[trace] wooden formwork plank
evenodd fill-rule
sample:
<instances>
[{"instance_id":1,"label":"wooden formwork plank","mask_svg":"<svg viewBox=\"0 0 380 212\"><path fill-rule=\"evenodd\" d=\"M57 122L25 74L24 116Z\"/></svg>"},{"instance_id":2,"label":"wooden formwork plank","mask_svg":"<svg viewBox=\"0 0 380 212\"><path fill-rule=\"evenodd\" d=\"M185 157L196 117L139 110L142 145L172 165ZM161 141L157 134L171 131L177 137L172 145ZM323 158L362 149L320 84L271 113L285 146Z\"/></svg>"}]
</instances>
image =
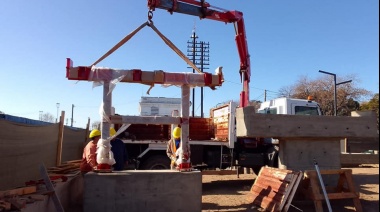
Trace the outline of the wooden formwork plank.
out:
<instances>
[{"instance_id":1,"label":"wooden formwork plank","mask_svg":"<svg viewBox=\"0 0 380 212\"><path fill-rule=\"evenodd\" d=\"M249 197L253 204L267 211L287 211L289 207L295 192L302 176L302 172L293 172L293 171L274 168L268 167L266 166L261 169L258 176L255 181L251 188Z\"/></svg>"},{"instance_id":2,"label":"wooden formwork plank","mask_svg":"<svg viewBox=\"0 0 380 212\"><path fill-rule=\"evenodd\" d=\"M290 191L289 196L286 201L286 203L284 207L283 211L288 211L289 208L291 204L291 202L295 194L300 183L302 178L303 178L303 175L300 171L297 176L293 187L295 187Z\"/></svg>"},{"instance_id":3,"label":"wooden formwork plank","mask_svg":"<svg viewBox=\"0 0 380 212\"><path fill-rule=\"evenodd\" d=\"M48 192L51 192L51 196L57 212L64 212L63 206L62 205L54 189L54 187L48 175L46 168L44 164L41 164L40 167L40 174L41 174L46 186Z\"/></svg>"},{"instance_id":4,"label":"wooden formwork plank","mask_svg":"<svg viewBox=\"0 0 380 212\"><path fill-rule=\"evenodd\" d=\"M17 188L4 191L0 191L0 197L16 195L22 195L34 193L37 191L37 187L35 186L27 186L25 187Z\"/></svg>"}]
</instances>

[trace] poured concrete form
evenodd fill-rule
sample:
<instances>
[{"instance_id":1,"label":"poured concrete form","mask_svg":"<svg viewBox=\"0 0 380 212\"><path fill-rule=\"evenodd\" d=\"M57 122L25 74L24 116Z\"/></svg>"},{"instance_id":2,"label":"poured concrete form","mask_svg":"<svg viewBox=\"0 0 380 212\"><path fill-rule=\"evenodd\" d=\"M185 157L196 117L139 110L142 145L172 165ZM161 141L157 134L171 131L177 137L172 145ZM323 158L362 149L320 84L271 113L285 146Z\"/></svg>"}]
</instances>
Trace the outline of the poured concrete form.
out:
<instances>
[{"instance_id":1,"label":"poured concrete form","mask_svg":"<svg viewBox=\"0 0 380 212\"><path fill-rule=\"evenodd\" d=\"M378 137L377 122L376 116L351 117L343 116L319 116L289 115L267 114L256 114L254 107L250 106L248 107L236 109L236 133L238 137L273 137L290 139L288 138L307 138L310 140L323 138L329 140L333 138L341 139L348 138L374 138Z\"/></svg>"},{"instance_id":2,"label":"poured concrete form","mask_svg":"<svg viewBox=\"0 0 380 212\"><path fill-rule=\"evenodd\" d=\"M244 108L238 108L236 111L236 135L241 138L270 137L279 139L279 168L298 171L314 170L316 162L321 170L332 170L341 169L341 140L347 138L351 139L360 138L370 138L368 139L378 138L378 134L376 116L371 115L358 117L316 116L286 115L262 114L256 114L254 107L249 106ZM325 180L324 183L331 184L331 180Z\"/></svg>"},{"instance_id":3,"label":"poured concrete form","mask_svg":"<svg viewBox=\"0 0 380 212\"><path fill-rule=\"evenodd\" d=\"M151 170L139 171L134 170L132 171L124 171L109 173L96 173L92 172L88 173L84 176L84 212L94 212L98 211L105 212L124 211L133 212L148 211L165 212L169 211L186 212L194 212L201 211L202 199L202 176L200 171L186 172L182 172L167 170L161 170L149 171Z\"/></svg>"}]
</instances>

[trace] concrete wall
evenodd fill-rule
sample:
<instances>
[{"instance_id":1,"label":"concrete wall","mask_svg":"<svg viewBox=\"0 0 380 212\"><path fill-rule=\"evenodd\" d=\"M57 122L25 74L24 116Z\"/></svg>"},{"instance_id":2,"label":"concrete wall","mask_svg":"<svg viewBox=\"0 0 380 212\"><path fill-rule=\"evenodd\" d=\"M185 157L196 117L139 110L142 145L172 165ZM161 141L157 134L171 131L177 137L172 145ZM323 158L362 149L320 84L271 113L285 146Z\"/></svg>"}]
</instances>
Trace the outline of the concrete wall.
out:
<instances>
[{"instance_id":1,"label":"concrete wall","mask_svg":"<svg viewBox=\"0 0 380 212\"><path fill-rule=\"evenodd\" d=\"M254 113L254 107L236 108L236 135L239 137L267 137L290 138L341 138L375 138L379 136L377 126L377 122L376 117L372 116L351 117L335 116L312 116L290 115L258 114Z\"/></svg>"},{"instance_id":2,"label":"concrete wall","mask_svg":"<svg viewBox=\"0 0 380 212\"><path fill-rule=\"evenodd\" d=\"M320 139L306 140L298 140L296 139L292 140L286 139L288 140L280 140L279 163L279 168L297 171L316 170L315 163L316 161L320 170L341 169L341 162L340 141L339 139L333 140ZM338 176L332 175L324 175L322 176L325 186L336 186L338 178Z\"/></svg>"},{"instance_id":3,"label":"concrete wall","mask_svg":"<svg viewBox=\"0 0 380 212\"><path fill-rule=\"evenodd\" d=\"M283 169L296 170L302 170L300 171L309 170L315 170L314 158L318 164L320 169L341 169L340 156L340 140L319 140L280 140L279 163L279 168Z\"/></svg>"},{"instance_id":4,"label":"concrete wall","mask_svg":"<svg viewBox=\"0 0 380 212\"><path fill-rule=\"evenodd\" d=\"M88 173L84 176L84 212L112 212L116 211L120 212L124 211L133 212L149 211L162 212L174 211L179 212L194 212L201 211L202 199L202 177L200 171L188 172L182 172L167 170L160 170L150 171L124 171L108 173L96 173L92 172Z\"/></svg>"}]
</instances>

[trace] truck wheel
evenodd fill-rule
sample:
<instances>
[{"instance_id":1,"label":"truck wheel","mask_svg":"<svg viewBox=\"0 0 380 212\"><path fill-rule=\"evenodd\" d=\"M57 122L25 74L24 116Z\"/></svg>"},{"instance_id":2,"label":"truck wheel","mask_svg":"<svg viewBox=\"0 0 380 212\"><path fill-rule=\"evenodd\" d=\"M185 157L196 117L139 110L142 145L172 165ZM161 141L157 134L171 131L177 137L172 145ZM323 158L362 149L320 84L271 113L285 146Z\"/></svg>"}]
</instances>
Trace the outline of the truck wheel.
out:
<instances>
[{"instance_id":1,"label":"truck wheel","mask_svg":"<svg viewBox=\"0 0 380 212\"><path fill-rule=\"evenodd\" d=\"M155 170L170 169L170 160L168 157L161 155L153 155L146 159L142 165L141 164L141 169L146 170Z\"/></svg>"}]
</instances>

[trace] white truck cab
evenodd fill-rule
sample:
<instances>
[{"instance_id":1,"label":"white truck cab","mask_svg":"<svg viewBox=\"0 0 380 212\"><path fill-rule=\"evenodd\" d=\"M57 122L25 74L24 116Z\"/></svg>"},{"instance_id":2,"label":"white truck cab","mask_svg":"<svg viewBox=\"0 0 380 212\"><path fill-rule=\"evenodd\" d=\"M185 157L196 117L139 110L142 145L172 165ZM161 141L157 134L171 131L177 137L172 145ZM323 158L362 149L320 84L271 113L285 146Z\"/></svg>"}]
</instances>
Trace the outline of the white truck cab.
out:
<instances>
[{"instance_id":1,"label":"white truck cab","mask_svg":"<svg viewBox=\"0 0 380 212\"><path fill-rule=\"evenodd\" d=\"M260 107L257 112L265 114L274 114L295 115L322 115L319 104L314 101L313 102L311 97L308 97L308 99L299 99L282 97L278 98L272 100L261 103ZM279 144L279 140L272 138L264 138L264 143L269 144L267 143L274 144Z\"/></svg>"},{"instance_id":2,"label":"white truck cab","mask_svg":"<svg viewBox=\"0 0 380 212\"><path fill-rule=\"evenodd\" d=\"M307 100L305 99L298 99L282 97L281 98L277 98L272 100L261 103L260 107L257 112L259 113L270 114L275 114L296 115L322 115L319 104L314 101L313 102L311 97L310 96Z\"/></svg>"}]
</instances>

